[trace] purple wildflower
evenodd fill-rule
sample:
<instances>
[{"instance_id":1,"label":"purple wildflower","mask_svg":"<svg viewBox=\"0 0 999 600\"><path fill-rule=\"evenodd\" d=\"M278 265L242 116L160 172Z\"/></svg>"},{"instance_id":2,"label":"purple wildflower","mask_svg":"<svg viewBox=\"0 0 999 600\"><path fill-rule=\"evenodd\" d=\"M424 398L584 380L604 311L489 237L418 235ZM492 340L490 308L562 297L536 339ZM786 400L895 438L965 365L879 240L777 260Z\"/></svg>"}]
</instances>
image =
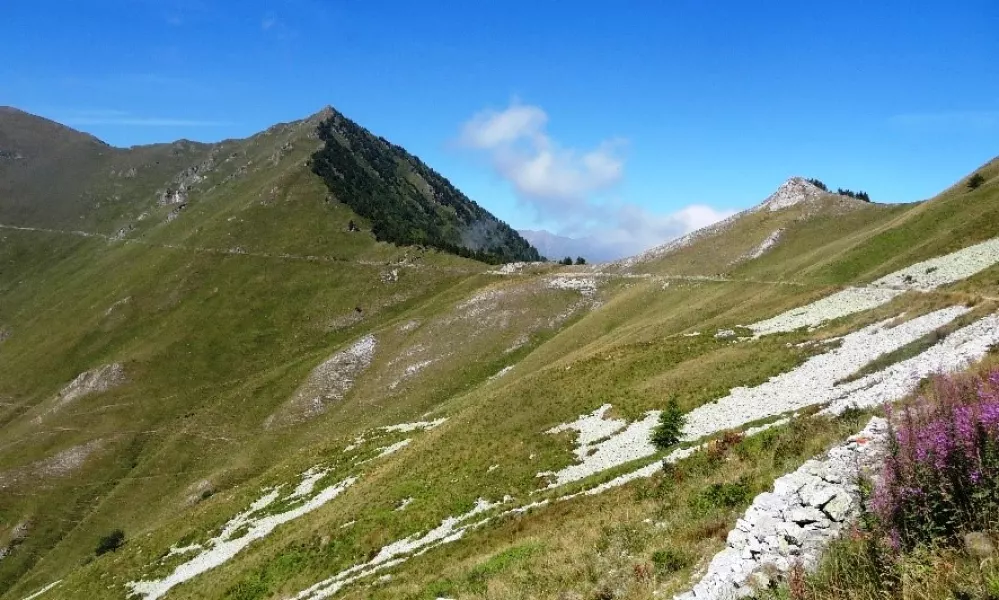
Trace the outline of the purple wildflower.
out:
<instances>
[{"instance_id":1,"label":"purple wildflower","mask_svg":"<svg viewBox=\"0 0 999 600\"><path fill-rule=\"evenodd\" d=\"M886 412L894 427L894 440L871 499L870 508L879 521L887 541L896 549L936 537L956 535L962 527L982 528L996 525L982 520L999 513L999 500L994 493L981 493L999 487L999 411L999 368L984 377L939 377L934 381L932 398L920 397L897 411L886 406Z\"/></svg>"}]
</instances>

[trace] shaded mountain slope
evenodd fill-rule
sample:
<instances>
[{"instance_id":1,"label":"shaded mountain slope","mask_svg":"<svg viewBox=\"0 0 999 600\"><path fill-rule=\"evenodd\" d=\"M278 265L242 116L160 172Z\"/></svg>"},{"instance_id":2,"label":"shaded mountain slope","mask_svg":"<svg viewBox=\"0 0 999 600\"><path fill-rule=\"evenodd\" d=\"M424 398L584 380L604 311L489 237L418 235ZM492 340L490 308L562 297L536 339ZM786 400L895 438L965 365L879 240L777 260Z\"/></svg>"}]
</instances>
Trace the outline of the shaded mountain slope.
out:
<instances>
[{"instance_id":1,"label":"shaded mountain slope","mask_svg":"<svg viewBox=\"0 0 999 600\"><path fill-rule=\"evenodd\" d=\"M540 259L539 253L514 230L494 217L451 185L449 181L402 148L372 134L330 108L330 116L319 125L319 134L325 145L313 155L313 170L323 178L334 197L349 205L360 215L370 220L374 234L380 240L409 245L426 245L490 262L535 261Z\"/></svg>"}]
</instances>

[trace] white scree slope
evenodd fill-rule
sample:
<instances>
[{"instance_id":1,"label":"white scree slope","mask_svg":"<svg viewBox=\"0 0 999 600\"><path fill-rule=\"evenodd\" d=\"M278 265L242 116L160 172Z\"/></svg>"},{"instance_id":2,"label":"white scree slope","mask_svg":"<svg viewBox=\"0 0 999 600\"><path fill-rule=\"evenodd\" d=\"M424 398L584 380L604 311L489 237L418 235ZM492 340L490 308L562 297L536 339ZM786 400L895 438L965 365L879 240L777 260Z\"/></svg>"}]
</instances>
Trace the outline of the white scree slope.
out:
<instances>
[{"instance_id":1,"label":"white scree slope","mask_svg":"<svg viewBox=\"0 0 999 600\"><path fill-rule=\"evenodd\" d=\"M280 498L280 488L271 490L252 503L248 509L229 520L218 535L207 542L206 546L195 556L177 567L163 579L132 581L126 584L133 594L148 600L155 600L162 597L172 588L201 574L225 563L256 540L266 537L278 526L315 510L333 499L356 481L354 476L323 489L307 498L320 478L315 476L322 471L311 469L303 474L301 483L282 501L292 501L296 504L285 511L272 514L263 514L265 509Z\"/></svg>"},{"instance_id":2,"label":"white scree slope","mask_svg":"<svg viewBox=\"0 0 999 600\"><path fill-rule=\"evenodd\" d=\"M833 403L837 412L855 403L867 406L897 399L912 391L920 378L931 373L952 371L985 354L991 344L999 342L999 318L991 316L956 331L943 341L952 340L950 344L926 351L914 358L851 383L837 384L880 356L898 349L967 313L969 308L954 307L936 311L894 326L890 320L875 324L844 336L839 347L811 358L795 369L752 388L733 388L727 396L687 413L687 424L683 431L683 441L691 441L729 429L737 429L747 423L772 417L813 405ZM608 407L602 408L573 422L554 427L550 432L573 430L580 432L575 452L577 463L554 472L542 472L539 476L552 478L550 488L585 478L610 468L653 455L656 451L648 439L659 418L659 411L651 411L639 420L626 425L623 421L601 419Z\"/></svg>"},{"instance_id":3,"label":"white scree slope","mask_svg":"<svg viewBox=\"0 0 999 600\"><path fill-rule=\"evenodd\" d=\"M412 557L420 555L436 547L457 541L467 532L494 520L513 515L518 515L559 502L567 501L579 497L599 494L637 479L651 476L662 468L659 463L653 463L604 483L582 491L513 507L497 514L474 521L469 521L470 517L506 503L514 499L506 496L501 502L493 503L480 499L471 511L460 516L445 518L439 526L422 535L417 534L392 543L382 548L374 559L347 569L308 588L295 596L293 600L317 600L333 596L344 587L358 580L403 563ZM688 457L699 450L701 446L673 450L664 460L668 462L676 462ZM744 436L750 436L787 422L783 419L769 424L744 430Z\"/></svg>"},{"instance_id":4,"label":"white scree slope","mask_svg":"<svg viewBox=\"0 0 999 600\"><path fill-rule=\"evenodd\" d=\"M771 318L757 322L748 326L757 336L792 331L801 327L816 327L827 321L875 308L889 302L906 291L928 292L944 285L952 284L972 276L999 263L999 238L994 238L949 254L914 264L885 276L864 287L851 287L807 305L790 310Z\"/></svg>"}]
</instances>

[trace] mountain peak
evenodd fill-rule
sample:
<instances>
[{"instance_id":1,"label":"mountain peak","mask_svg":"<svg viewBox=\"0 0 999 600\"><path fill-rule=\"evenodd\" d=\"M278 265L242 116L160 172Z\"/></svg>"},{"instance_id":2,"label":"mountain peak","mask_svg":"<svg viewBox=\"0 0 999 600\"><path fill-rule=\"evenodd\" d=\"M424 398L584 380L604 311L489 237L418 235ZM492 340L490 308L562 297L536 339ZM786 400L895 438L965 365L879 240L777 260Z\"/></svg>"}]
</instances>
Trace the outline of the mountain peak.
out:
<instances>
[{"instance_id":1,"label":"mountain peak","mask_svg":"<svg viewBox=\"0 0 999 600\"><path fill-rule=\"evenodd\" d=\"M821 189L804 178L796 176L790 178L780 185L774 193L757 206L756 210L764 210L777 211L802 203L813 202L819 199L825 192Z\"/></svg>"}]
</instances>

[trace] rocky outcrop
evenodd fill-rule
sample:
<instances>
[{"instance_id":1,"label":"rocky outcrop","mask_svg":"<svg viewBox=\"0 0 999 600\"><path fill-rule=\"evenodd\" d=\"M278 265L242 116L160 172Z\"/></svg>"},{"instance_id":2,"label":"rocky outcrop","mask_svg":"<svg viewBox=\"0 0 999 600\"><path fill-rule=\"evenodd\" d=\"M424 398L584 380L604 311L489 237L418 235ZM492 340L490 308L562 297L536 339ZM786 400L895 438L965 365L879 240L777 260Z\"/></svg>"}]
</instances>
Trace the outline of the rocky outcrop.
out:
<instances>
[{"instance_id":1,"label":"rocky outcrop","mask_svg":"<svg viewBox=\"0 0 999 600\"><path fill-rule=\"evenodd\" d=\"M306 380L287 403L265 421L264 428L300 422L318 415L325 411L328 404L343 399L353 386L355 379L369 367L373 358L376 344L374 335L368 335L359 340L351 346L335 354L314 369Z\"/></svg>"},{"instance_id":2,"label":"rocky outcrop","mask_svg":"<svg viewBox=\"0 0 999 600\"><path fill-rule=\"evenodd\" d=\"M39 479L48 479L64 477L70 475L80 469L89 457L104 446L104 439L97 439L86 443L74 446L49 457L21 467L17 467L8 471L0 472L0 490L8 489L26 484L37 486Z\"/></svg>"},{"instance_id":3,"label":"rocky outcrop","mask_svg":"<svg viewBox=\"0 0 999 600\"><path fill-rule=\"evenodd\" d=\"M774 231L758 245L741 257L741 260L752 260L760 257L779 242L780 238L784 231L784 228L779 228Z\"/></svg>"},{"instance_id":4,"label":"rocky outcrop","mask_svg":"<svg viewBox=\"0 0 999 600\"><path fill-rule=\"evenodd\" d=\"M112 363L83 372L61 390L57 398L54 410L92 393L101 393L109 390L119 385L125 381L124 369L120 363Z\"/></svg>"},{"instance_id":5,"label":"rocky outcrop","mask_svg":"<svg viewBox=\"0 0 999 600\"><path fill-rule=\"evenodd\" d=\"M827 193L801 177L792 177L778 187L776 191L753 210L767 210L772 212L785 209L800 204L818 201Z\"/></svg>"},{"instance_id":6,"label":"rocky outcrop","mask_svg":"<svg viewBox=\"0 0 999 600\"><path fill-rule=\"evenodd\" d=\"M770 584L772 578L788 572L798 562L807 569L816 567L823 550L860 511L859 479L873 472L883 458L887 445L888 423L880 418L873 418L861 433L850 438L845 443L830 450L822 460L809 460L795 471L775 480L772 492L759 494L728 536L726 548L713 558L704 577L689 592L676 596L676 600L726 600L754 595L756 589Z\"/></svg>"}]
</instances>

